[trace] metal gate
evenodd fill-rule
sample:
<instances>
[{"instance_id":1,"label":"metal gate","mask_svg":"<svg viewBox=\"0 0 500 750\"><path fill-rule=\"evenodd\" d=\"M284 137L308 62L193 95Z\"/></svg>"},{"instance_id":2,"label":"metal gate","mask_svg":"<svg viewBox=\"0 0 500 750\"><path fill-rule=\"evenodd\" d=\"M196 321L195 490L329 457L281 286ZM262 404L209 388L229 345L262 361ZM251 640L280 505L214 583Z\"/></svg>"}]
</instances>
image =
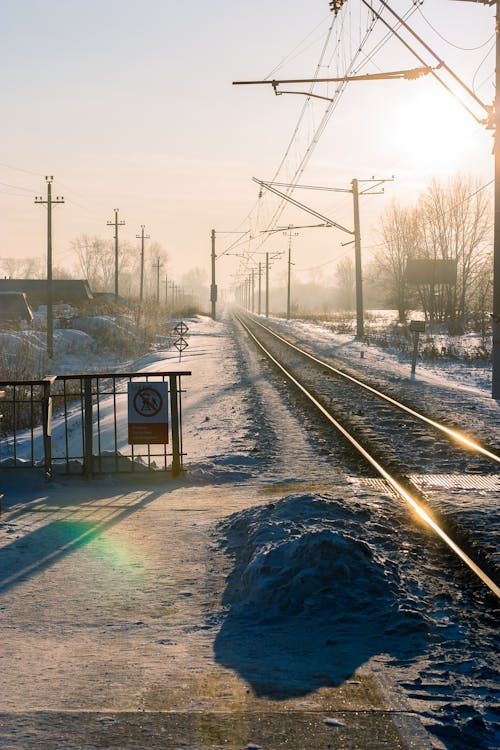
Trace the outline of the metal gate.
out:
<instances>
[{"instance_id":1,"label":"metal gate","mask_svg":"<svg viewBox=\"0 0 500 750\"><path fill-rule=\"evenodd\" d=\"M55 469L67 473L82 473L90 477L94 474L149 471L170 471L177 476L183 469L182 412L182 390L181 377L192 374L187 371L166 372L157 371L145 373L100 373L54 376L32 381L0 381L0 388L4 393L1 403L2 417L0 424L0 468L28 467L42 468L49 477ZM168 383L169 423L168 427L169 443L136 445L128 443L127 399L129 382Z\"/></svg>"}]
</instances>

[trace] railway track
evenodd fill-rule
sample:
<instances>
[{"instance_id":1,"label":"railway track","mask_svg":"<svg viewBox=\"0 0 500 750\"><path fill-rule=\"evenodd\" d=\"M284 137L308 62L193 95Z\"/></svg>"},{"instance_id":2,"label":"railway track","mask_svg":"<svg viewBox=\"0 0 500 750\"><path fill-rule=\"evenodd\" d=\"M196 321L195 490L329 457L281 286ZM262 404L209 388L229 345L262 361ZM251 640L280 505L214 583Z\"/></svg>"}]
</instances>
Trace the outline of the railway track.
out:
<instances>
[{"instance_id":1,"label":"railway track","mask_svg":"<svg viewBox=\"0 0 500 750\"><path fill-rule=\"evenodd\" d=\"M413 511L469 569L494 596L500 598L497 570L481 555L481 547L471 542L471 529L465 529L438 508L432 506L419 478L473 475L477 487L479 476L487 486L494 487L497 480L500 457L492 447L483 445L465 434L423 414L381 391L311 354L254 318L238 313L236 318L259 348L300 395L342 436L342 440L332 442L332 450L346 454L340 459L352 462L355 454L356 470L365 474L375 472L392 493L405 502Z\"/></svg>"}]
</instances>

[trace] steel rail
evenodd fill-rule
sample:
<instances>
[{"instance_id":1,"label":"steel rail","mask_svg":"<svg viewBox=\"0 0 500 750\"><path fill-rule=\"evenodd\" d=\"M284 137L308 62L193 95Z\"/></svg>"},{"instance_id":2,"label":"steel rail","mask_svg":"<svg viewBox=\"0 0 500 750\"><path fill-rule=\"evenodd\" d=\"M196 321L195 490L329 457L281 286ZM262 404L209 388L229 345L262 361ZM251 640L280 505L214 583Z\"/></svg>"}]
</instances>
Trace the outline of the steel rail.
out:
<instances>
[{"instance_id":1,"label":"steel rail","mask_svg":"<svg viewBox=\"0 0 500 750\"><path fill-rule=\"evenodd\" d=\"M236 314L236 318L261 350L306 397L320 412L349 442L387 482L393 489L414 511L468 567L495 596L500 599L500 588L467 554L438 524L429 512L423 507L419 503L402 484L389 473L346 429L274 356L258 339L241 317Z\"/></svg>"},{"instance_id":2,"label":"steel rail","mask_svg":"<svg viewBox=\"0 0 500 750\"><path fill-rule=\"evenodd\" d=\"M302 349L268 327L256 320L252 319L252 321L255 325L259 326L270 334L307 358L343 378L368 391L401 410L439 430L458 442L470 449L481 454L494 462L500 463L500 457L461 433L438 422L416 411L393 398L358 379L336 368L332 365Z\"/></svg>"}]
</instances>

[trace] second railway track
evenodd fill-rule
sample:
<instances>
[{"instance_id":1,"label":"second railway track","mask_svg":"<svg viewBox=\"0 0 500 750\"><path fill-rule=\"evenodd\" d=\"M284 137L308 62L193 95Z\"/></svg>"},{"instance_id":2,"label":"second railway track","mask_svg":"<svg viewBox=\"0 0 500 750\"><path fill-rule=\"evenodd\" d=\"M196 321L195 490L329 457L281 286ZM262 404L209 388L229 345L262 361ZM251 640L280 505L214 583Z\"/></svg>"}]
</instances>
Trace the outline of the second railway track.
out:
<instances>
[{"instance_id":1,"label":"second railway track","mask_svg":"<svg viewBox=\"0 0 500 750\"><path fill-rule=\"evenodd\" d=\"M430 477L439 478L446 488L446 477L451 488L460 476L462 485L467 486L464 478L470 477L471 493L483 487L493 492L498 483L500 458L493 447L482 445L463 431L452 428L414 409L306 351L254 318L238 313L237 319L264 353L287 378L343 436L343 450L347 442L350 447L344 457L352 471L352 447L359 457L355 471L364 474L375 471L383 481L419 515L495 596L500 598L496 565L484 552L485 547L494 548L495 544L484 538L484 530L471 529L441 508L431 506L423 489Z\"/></svg>"}]
</instances>

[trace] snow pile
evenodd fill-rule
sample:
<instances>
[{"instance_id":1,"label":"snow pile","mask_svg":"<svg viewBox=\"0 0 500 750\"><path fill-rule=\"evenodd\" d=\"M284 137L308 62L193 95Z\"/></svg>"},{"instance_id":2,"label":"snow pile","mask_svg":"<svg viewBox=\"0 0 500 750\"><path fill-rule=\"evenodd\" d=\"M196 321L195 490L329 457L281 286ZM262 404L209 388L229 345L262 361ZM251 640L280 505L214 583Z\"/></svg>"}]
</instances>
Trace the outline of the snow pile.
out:
<instances>
[{"instance_id":1,"label":"snow pile","mask_svg":"<svg viewBox=\"0 0 500 750\"><path fill-rule=\"evenodd\" d=\"M58 329L54 331L54 352L56 356L61 356L68 353L83 354L95 351L96 347L94 339L86 333L80 330L64 329Z\"/></svg>"},{"instance_id":2,"label":"snow pile","mask_svg":"<svg viewBox=\"0 0 500 750\"><path fill-rule=\"evenodd\" d=\"M380 632L390 629L393 633L398 615L409 626L408 615L418 630L423 623L423 617L401 606L401 594L397 569L377 547L358 538L367 512L351 500L350 508L343 498L337 499L327 495L298 494L232 515L218 526L225 539L222 544L228 554L235 557L235 569L226 599L235 613L265 620L271 620L299 615L342 620L369 616Z\"/></svg>"},{"instance_id":3,"label":"snow pile","mask_svg":"<svg viewBox=\"0 0 500 750\"><path fill-rule=\"evenodd\" d=\"M43 340L42 335L33 331L25 332L12 332L0 332L0 348L3 357L11 358L19 356L20 352L24 352L29 349L39 357L45 352L45 344Z\"/></svg>"},{"instance_id":4,"label":"snow pile","mask_svg":"<svg viewBox=\"0 0 500 750\"><path fill-rule=\"evenodd\" d=\"M119 321L104 315L97 316L74 318L71 323L72 327L85 332L94 338L101 348L107 348L118 353L121 350L129 351L131 345L137 342L137 333L128 320Z\"/></svg>"},{"instance_id":5,"label":"snow pile","mask_svg":"<svg viewBox=\"0 0 500 750\"><path fill-rule=\"evenodd\" d=\"M216 531L218 546L232 559L234 567L228 578L223 598L225 609L223 622L214 645L216 659L223 665L238 672L259 695L281 699L306 694L325 685L339 685L352 676L359 667L373 658L389 656L398 661L413 658L427 647L427 623L425 614L416 610L400 585L397 568L372 541L358 539L371 515L356 499L345 500L328 495L296 494L268 504L251 508L232 515L219 524ZM390 534L385 525L381 533Z\"/></svg>"}]
</instances>

